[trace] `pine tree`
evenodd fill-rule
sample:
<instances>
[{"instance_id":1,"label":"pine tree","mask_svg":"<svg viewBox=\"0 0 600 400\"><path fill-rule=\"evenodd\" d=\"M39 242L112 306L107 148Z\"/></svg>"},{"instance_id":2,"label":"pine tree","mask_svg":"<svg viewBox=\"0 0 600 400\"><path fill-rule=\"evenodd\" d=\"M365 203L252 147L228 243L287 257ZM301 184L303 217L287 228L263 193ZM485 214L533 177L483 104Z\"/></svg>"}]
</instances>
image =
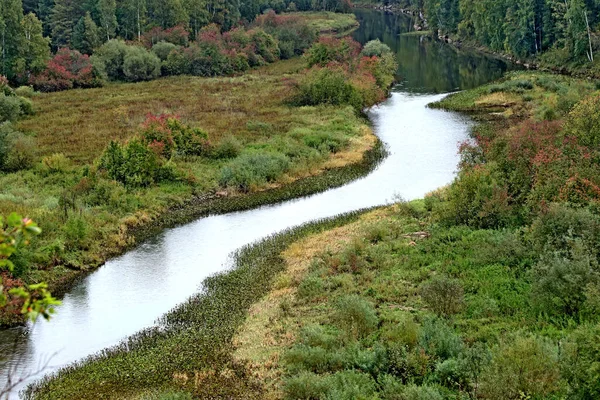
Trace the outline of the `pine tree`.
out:
<instances>
[{"instance_id":1,"label":"pine tree","mask_svg":"<svg viewBox=\"0 0 600 400\"><path fill-rule=\"evenodd\" d=\"M117 23L116 12L116 0L99 0L97 7L99 15L100 24L104 33L104 35L107 41L116 36Z\"/></svg>"},{"instance_id":2,"label":"pine tree","mask_svg":"<svg viewBox=\"0 0 600 400\"><path fill-rule=\"evenodd\" d=\"M50 16L51 34L53 44L58 47L64 47L70 45L73 31L75 25L83 15L82 6L78 0L54 0L55 4Z\"/></svg>"},{"instance_id":3,"label":"pine tree","mask_svg":"<svg viewBox=\"0 0 600 400\"><path fill-rule=\"evenodd\" d=\"M101 44L99 28L93 20L90 13L87 11L85 16L81 18L75 27L72 37L72 47L84 54L92 54L93 50Z\"/></svg>"},{"instance_id":4,"label":"pine tree","mask_svg":"<svg viewBox=\"0 0 600 400\"><path fill-rule=\"evenodd\" d=\"M198 33L201 28L209 23L209 14L207 8L207 4L206 0L184 0L184 6L189 16L190 20L190 27L192 31L194 38Z\"/></svg>"},{"instance_id":5,"label":"pine tree","mask_svg":"<svg viewBox=\"0 0 600 400\"><path fill-rule=\"evenodd\" d=\"M147 4L150 24L155 26L159 26L163 28L168 28L180 25L188 26L189 17L185 9L182 4L181 0L149 0Z\"/></svg>"}]
</instances>

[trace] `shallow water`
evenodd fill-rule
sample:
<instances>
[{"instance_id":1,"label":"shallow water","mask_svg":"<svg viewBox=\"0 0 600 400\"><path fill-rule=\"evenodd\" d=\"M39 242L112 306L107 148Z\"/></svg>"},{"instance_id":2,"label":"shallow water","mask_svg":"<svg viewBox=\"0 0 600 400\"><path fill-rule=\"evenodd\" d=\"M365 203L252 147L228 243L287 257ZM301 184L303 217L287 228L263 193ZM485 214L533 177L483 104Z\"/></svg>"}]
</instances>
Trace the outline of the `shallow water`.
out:
<instances>
[{"instance_id":1,"label":"shallow water","mask_svg":"<svg viewBox=\"0 0 600 400\"><path fill-rule=\"evenodd\" d=\"M443 66L443 71L463 71L474 62L485 70L489 81L506 70L506 65L479 55L474 59L466 55L449 58L445 45L418 37L399 36L391 34L412 24L404 18L368 11L359 13L362 25L355 37L363 41L379 37L394 49L402 60L411 59L410 63L401 61L398 73L400 83L388 100L368 112L375 132L386 145L390 155L368 176L341 187L318 194L252 210L207 217L164 232L123 255L110 261L76 285L65 297L55 316L50 322L40 321L35 327L12 329L0 333L0 358L5 360L0 378L0 388L4 385L9 369L20 377L47 364L45 374L116 343L125 337L153 324L157 318L199 290L204 279L231 266L231 253L238 248L274 233L314 220L367 207L386 204L398 196L408 200L423 197L425 193L452 182L458 161L458 143L466 139L471 122L468 118L450 112L428 109L425 105L446 95L433 93L475 86L482 83L480 75L428 72L412 67L425 57L425 63L436 62ZM15 346L17 336L20 342Z\"/></svg>"}]
</instances>

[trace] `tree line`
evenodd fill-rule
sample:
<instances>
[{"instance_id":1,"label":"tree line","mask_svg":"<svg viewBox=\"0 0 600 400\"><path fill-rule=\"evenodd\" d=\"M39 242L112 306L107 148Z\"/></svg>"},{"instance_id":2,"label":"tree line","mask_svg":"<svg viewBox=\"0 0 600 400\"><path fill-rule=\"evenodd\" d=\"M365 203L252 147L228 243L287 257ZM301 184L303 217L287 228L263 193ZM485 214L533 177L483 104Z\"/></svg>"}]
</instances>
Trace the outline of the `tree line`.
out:
<instances>
[{"instance_id":1,"label":"tree line","mask_svg":"<svg viewBox=\"0 0 600 400\"><path fill-rule=\"evenodd\" d=\"M390 4L422 10L429 27L437 33L444 35L453 35L462 40L474 41L495 51L506 52L521 58L534 56L549 50L563 52L568 60L593 61L595 50L600 47L600 40L595 33L600 23L600 1L596 0L391 0Z\"/></svg>"},{"instance_id":2,"label":"tree line","mask_svg":"<svg viewBox=\"0 0 600 400\"><path fill-rule=\"evenodd\" d=\"M140 41L143 34L155 28L166 29L180 27L189 32L190 36L195 37L202 28L210 24L218 24L224 32L242 23L252 21L257 16L270 9L277 12L313 10L348 11L350 4L348 0L251 0L247 1L233 0L1 0L0 5L0 74L8 77L11 82L26 83L30 77L44 70L52 52L67 47L88 54L104 43L115 38Z\"/></svg>"}]
</instances>

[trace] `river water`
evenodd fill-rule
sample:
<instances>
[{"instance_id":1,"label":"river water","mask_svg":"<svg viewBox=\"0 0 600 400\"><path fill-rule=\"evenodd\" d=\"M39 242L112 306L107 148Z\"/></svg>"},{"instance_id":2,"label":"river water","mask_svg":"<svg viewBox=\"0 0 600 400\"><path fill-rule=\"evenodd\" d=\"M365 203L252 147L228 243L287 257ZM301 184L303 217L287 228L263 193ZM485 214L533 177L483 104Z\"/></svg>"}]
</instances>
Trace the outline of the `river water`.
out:
<instances>
[{"instance_id":1,"label":"river water","mask_svg":"<svg viewBox=\"0 0 600 400\"><path fill-rule=\"evenodd\" d=\"M466 139L471 122L468 118L453 113L429 109L425 105L444 97L447 92L474 87L499 77L508 68L505 63L482 55L459 52L444 44L418 36L401 34L412 30L413 22L408 17L361 10L356 13L362 25L353 37L362 42L378 38L390 46L399 59L398 84L387 101L368 111L375 132L386 145L390 155L371 174L347 185L318 194L252 210L207 217L164 232L123 255L110 261L76 285L65 297L55 316L50 322L39 322L33 327L13 329L0 332L0 390L4 385L9 371L16 376L23 376L44 366L47 373L116 343L129 335L153 324L157 318L199 290L204 279L231 266L231 253L238 248L272 234L313 220L390 202L397 196L407 199L419 198L428 192L451 182L454 177L458 160L457 144ZM14 391L10 398L18 397Z\"/></svg>"}]
</instances>

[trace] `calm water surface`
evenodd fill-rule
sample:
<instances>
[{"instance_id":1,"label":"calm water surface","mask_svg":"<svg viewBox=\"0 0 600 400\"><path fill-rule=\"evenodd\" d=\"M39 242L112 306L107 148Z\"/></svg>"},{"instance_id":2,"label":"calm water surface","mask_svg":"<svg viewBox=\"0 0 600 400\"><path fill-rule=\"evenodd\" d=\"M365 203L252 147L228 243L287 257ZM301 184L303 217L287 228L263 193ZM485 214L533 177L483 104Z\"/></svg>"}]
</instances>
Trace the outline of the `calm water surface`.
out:
<instances>
[{"instance_id":1,"label":"calm water surface","mask_svg":"<svg viewBox=\"0 0 600 400\"><path fill-rule=\"evenodd\" d=\"M66 295L51 322L40 322L34 327L14 329L0 332L0 388L5 383L7 370L16 369L18 376L33 371L47 363L46 373L117 343L125 337L153 324L157 318L199 290L204 279L231 266L231 253L238 248L272 234L313 220L390 202L398 195L406 199L415 199L452 181L458 160L457 144L467 138L471 120L457 114L425 108L427 104L445 97L442 93L476 86L500 76L508 67L502 62L474 54L459 53L445 45L419 37L400 35L413 27L410 18L370 11L359 11L358 16L362 26L354 35L361 42L377 38L385 42L397 53L399 61L398 79L400 83L386 102L368 112L375 132L386 145L390 154L377 169L367 176L342 187L311 196L257 209L203 218L183 226L167 230L122 256L114 259L83 280ZM15 338L21 339L15 347Z\"/></svg>"}]
</instances>

